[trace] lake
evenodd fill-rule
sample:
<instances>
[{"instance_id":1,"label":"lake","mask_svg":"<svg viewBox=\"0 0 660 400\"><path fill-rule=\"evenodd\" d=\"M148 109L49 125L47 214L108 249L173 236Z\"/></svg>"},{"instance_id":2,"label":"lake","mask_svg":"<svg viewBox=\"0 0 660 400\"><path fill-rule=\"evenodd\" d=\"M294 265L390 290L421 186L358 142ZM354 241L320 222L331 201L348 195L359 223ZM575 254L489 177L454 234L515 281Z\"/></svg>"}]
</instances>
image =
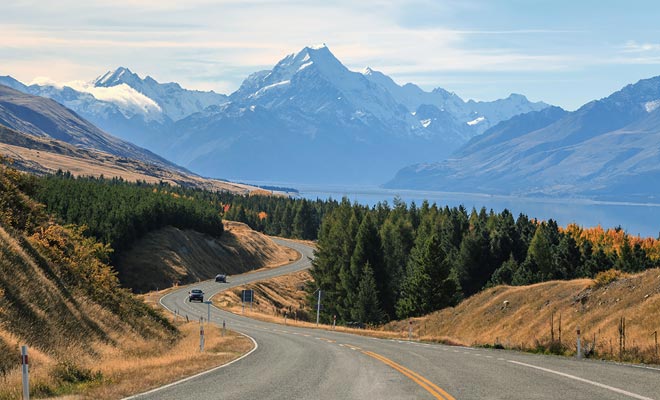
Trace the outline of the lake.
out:
<instances>
[{"instance_id":1,"label":"lake","mask_svg":"<svg viewBox=\"0 0 660 400\"><path fill-rule=\"evenodd\" d=\"M606 228L620 226L630 234L635 235L657 237L660 231L660 204L646 203L594 201L586 199L548 199L465 193L385 189L377 187L361 186L296 184L252 181L247 183L258 185L268 185L295 188L299 191L299 196L310 199L340 199L346 195L351 201L372 206L379 202L387 201L391 206L396 196L409 204L413 201L419 206L424 199L443 207L447 205L451 207L462 205L468 209L485 207L499 213L506 208L516 216L522 212L530 217L545 220L552 218L561 226L574 222L585 227L600 225Z\"/></svg>"}]
</instances>

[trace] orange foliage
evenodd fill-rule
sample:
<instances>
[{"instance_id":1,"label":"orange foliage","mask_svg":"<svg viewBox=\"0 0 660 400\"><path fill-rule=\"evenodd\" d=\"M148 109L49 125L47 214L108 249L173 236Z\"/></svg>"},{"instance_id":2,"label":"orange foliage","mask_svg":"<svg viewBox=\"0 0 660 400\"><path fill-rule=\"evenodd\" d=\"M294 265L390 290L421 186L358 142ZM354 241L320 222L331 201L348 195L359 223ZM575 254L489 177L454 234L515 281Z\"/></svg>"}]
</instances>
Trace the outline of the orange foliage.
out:
<instances>
[{"instance_id":1,"label":"orange foliage","mask_svg":"<svg viewBox=\"0 0 660 400\"><path fill-rule=\"evenodd\" d=\"M266 219L267 217L267 213L263 211L261 212L259 212L258 217L260 221Z\"/></svg>"},{"instance_id":2,"label":"orange foliage","mask_svg":"<svg viewBox=\"0 0 660 400\"><path fill-rule=\"evenodd\" d=\"M566 226L568 227L562 229L563 232L570 234L580 247L586 240L592 243L594 250L602 249L604 253L608 254L619 253L626 239L631 247L638 245L645 251L651 260L656 261L660 259L660 241L651 237L645 238L629 235L622 229L616 229L610 228L606 230L599 225L591 228L584 228L576 224L572 223Z\"/></svg>"}]
</instances>

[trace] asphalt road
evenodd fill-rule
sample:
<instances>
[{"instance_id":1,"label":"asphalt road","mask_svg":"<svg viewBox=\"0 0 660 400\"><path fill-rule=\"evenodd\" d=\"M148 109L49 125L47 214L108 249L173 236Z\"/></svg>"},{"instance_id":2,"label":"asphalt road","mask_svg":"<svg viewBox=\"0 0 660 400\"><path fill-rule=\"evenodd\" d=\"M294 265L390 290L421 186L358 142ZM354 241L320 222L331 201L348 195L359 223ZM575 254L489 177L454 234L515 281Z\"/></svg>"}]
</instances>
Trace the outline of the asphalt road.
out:
<instances>
[{"instance_id":1,"label":"asphalt road","mask_svg":"<svg viewBox=\"0 0 660 400\"><path fill-rule=\"evenodd\" d=\"M245 334L254 339L258 346L252 353L230 365L179 383L136 397L140 399L444 399L598 399L660 399L660 370L605 362L535 355L510 351L469 348L372 338L325 330L298 328L257 321L212 308L210 322L220 324L225 320L228 328ZM312 253L312 248L293 242L278 241L303 253L302 259L284 267L230 277L228 284L206 281L197 285L209 296L228 288L308 268ZM163 296L161 302L166 308L196 318L207 315L207 305L186 302L188 287Z\"/></svg>"}]
</instances>

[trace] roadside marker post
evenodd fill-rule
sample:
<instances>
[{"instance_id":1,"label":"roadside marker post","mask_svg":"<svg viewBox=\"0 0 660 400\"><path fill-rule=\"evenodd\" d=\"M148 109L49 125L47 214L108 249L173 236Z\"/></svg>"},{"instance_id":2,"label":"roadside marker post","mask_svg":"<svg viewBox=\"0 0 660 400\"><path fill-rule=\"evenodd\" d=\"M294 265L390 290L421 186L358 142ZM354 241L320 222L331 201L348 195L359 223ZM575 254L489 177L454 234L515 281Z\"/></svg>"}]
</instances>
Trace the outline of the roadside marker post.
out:
<instances>
[{"instance_id":1,"label":"roadside marker post","mask_svg":"<svg viewBox=\"0 0 660 400\"><path fill-rule=\"evenodd\" d=\"M226 324L225 320L223 320L222 329L222 337L224 337L225 336Z\"/></svg>"},{"instance_id":2,"label":"roadside marker post","mask_svg":"<svg viewBox=\"0 0 660 400\"><path fill-rule=\"evenodd\" d=\"M577 359L582 359L581 348L580 329L578 325L577 330Z\"/></svg>"},{"instance_id":3,"label":"roadside marker post","mask_svg":"<svg viewBox=\"0 0 660 400\"><path fill-rule=\"evenodd\" d=\"M412 340L412 321L409 321L409 330L408 332L409 340Z\"/></svg>"},{"instance_id":4,"label":"roadside marker post","mask_svg":"<svg viewBox=\"0 0 660 400\"><path fill-rule=\"evenodd\" d=\"M320 307L321 297L322 292L319 288L318 293L317 308L316 323L317 328L319 325Z\"/></svg>"},{"instance_id":5,"label":"roadside marker post","mask_svg":"<svg viewBox=\"0 0 660 400\"><path fill-rule=\"evenodd\" d=\"M335 330L336 324L336 317L337 319L336 315L333 315L333 323L332 327L334 331Z\"/></svg>"},{"instance_id":6,"label":"roadside marker post","mask_svg":"<svg viewBox=\"0 0 660 400\"><path fill-rule=\"evenodd\" d=\"M203 323L200 323L200 352L203 352L204 350L204 344L205 340L204 335L204 327Z\"/></svg>"},{"instance_id":7,"label":"roadside marker post","mask_svg":"<svg viewBox=\"0 0 660 400\"><path fill-rule=\"evenodd\" d=\"M28 357L27 346L23 345L21 348L21 354L22 374L23 400L29 400L29 366Z\"/></svg>"}]
</instances>

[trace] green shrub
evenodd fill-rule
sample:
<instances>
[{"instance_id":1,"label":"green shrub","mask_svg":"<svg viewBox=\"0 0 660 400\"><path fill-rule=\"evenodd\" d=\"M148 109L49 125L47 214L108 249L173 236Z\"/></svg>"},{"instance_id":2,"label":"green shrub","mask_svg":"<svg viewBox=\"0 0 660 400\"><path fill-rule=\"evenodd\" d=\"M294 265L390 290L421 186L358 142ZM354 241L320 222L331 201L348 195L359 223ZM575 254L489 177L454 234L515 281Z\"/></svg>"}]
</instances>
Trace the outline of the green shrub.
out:
<instances>
[{"instance_id":1,"label":"green shrub","mask_svg":"<svg viewBox=\"0 0 660 400\"><path fill-rule=\"evenodd\" d=\"M102 380L102 375L100 371L94 372L90 369L79 366L70 361L60 361L54 368L50 374L58 381L62 383L69 383L74 384Z\"/></svg>"},{"instance_id":2,"label":"green shrub","mask_svg":"<svg viewBox=\"0 0 660 400\"><path fill-rule=\"evenodd\" d=\"M596 287L602 287L607 285L625 276L621 271L614 269L610 269L605 271L600 272L596 275L594 279Z\"/></svg>"}]
</instances>

